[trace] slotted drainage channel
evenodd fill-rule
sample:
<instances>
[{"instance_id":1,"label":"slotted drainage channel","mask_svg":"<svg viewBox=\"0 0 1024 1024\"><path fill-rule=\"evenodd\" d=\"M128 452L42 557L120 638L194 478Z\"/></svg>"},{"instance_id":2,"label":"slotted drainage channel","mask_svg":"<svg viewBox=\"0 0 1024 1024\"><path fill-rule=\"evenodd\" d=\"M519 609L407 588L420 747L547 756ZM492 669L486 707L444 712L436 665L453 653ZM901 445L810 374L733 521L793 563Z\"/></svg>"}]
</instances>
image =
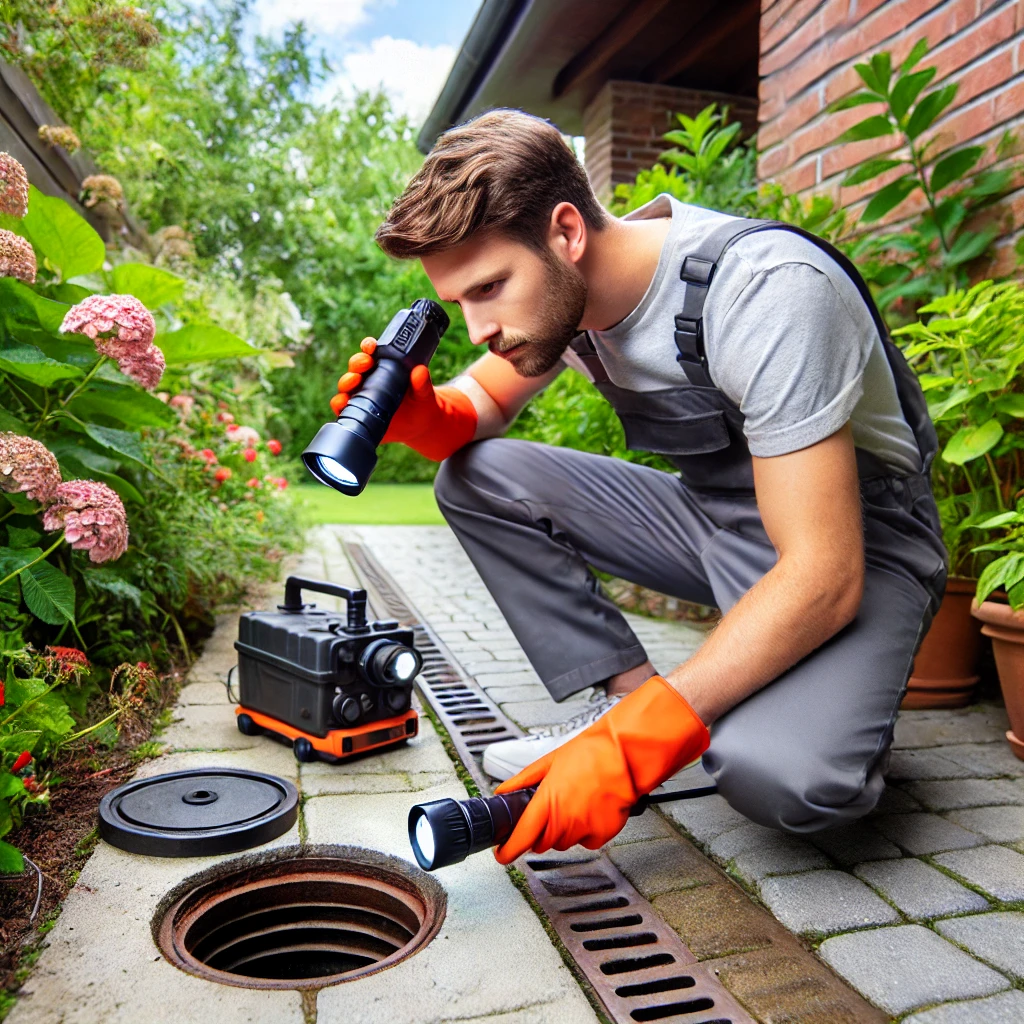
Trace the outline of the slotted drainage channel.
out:
<instances>
[{"instance_id":1,"label":"slotted drainage channel","mask_svg":"<svg viewBox=\"0 0 1024 1024\"><path fill-rule=\"evenodd\" d=\"M363 545L345 541L345 547L370 595L370 602L376 612L412 628L417 648L425 664L415 683L422 699L426 701L447 730L464 764L483 791L491 792L491 784L481 764L484 747L492 743L520 737L524 733L485 693L475 681L464 674L452 654L415 611L387 572Z\"/></svg>"},{"instance_id":2,"label":"slotted drainage channel","mask_svg":"<svg viewBox=\"0 0 1024 1024\"><path fill-rule=\"evenodd\" d=\"M619 1024L649 1021L679 1022L683 1024L756 1024L709 969L702 967L679 937L602 853L571 861L557 855L520 858L517 864L525 874L532 893L613 1020ZM376 610L413 627L425 666L417 688L446 727L464 763L484 793L493 788L480 763L483 748L489 743L523 735L523 731L504 715L423 622L389 574L363 545L344 543Z\"/></svg>"},{"instance_id":3,"label":"slotted drainage channel","mask_svg":"<svg viewBox=\"0 0 1024 1024\"><path fill-rule=\"evenodd\" d=\"M269 989L315 989L356 979L387 968L415 953L438 932L446 912L445 891L435 880L400 859L353 847L307 847L298 857L293 850L276 851L243 864L233 861L187 880L164 898L153 921L154 938L167 959L179 968L208 980L239 987Z\"/></svg>"}]
</instances>

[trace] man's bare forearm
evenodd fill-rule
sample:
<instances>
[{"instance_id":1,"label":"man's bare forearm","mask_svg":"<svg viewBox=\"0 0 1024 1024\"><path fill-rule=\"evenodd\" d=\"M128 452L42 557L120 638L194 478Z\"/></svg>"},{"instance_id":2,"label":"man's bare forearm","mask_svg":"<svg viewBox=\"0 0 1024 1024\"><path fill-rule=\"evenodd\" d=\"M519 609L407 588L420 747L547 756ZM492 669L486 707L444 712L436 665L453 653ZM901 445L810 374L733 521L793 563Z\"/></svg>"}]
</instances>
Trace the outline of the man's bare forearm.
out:
<instances>
[{"instance_id":1,"label":"man's bare forearm","mask_svg":"<svg viewBox=\"0 0 1024 1024\"><path fill-rule=\"evenodd\" d=\"M858 572L829 579L823 575L809 575L802 567L782 559L735 604L693 657L668 674L667 678L706 724L710 724L733 707L765 686L840 630L854 618L860 600L861 578Z\"/></svg>"}]
</instances>

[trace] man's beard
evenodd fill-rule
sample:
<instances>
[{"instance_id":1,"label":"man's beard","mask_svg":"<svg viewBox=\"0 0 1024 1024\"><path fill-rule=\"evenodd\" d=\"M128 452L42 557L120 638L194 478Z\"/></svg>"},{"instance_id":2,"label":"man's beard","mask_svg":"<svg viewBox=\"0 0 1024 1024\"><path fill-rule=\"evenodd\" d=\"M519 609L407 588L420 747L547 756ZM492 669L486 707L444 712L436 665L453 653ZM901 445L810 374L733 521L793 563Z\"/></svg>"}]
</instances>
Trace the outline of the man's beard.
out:
<instances>
[{"instance_id":1,"label":"man's beard","mask_svg":"<svg viewBox=\"0 0 1024 1024\"><path fill-rule=\"evenodd\" d=\"M519 375L525 377L539 377L554 368L575 336L579 333L579 324L583 316L587 295L587 285L578 269L546 251L543 258L549 273L550 283L538 312L539 324L535 332L528 334L503 333L501 337L489 343L490 351L506 359Z\"/></svg>"}]
</instances>

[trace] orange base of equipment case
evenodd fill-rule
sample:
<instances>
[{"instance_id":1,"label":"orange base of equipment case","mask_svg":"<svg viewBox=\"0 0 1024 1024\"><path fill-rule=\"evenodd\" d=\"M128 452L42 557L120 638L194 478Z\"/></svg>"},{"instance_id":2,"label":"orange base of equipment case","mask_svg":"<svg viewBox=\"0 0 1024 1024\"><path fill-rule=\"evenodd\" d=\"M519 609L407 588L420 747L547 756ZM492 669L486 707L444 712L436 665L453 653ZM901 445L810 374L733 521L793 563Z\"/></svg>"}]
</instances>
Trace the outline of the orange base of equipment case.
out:
<instances>
[{"instance_id":1,"label":"orange base of equipment case","mask_svg":"<svg viewBox=\"0 0 1024 1024\"><path fill-rule=\"evenodd\" d=\"M392 718L382 719L350 729L331 730L324 738L307 733L277 719L240 705L235 708L239 730L248 735L266 733L278 736L291 741L296 758L301 761L312 761L322 759L333 762L360 755L375 749L393 745L418 735L418 713L412 708Z\"/></svg>"}]
</instances>

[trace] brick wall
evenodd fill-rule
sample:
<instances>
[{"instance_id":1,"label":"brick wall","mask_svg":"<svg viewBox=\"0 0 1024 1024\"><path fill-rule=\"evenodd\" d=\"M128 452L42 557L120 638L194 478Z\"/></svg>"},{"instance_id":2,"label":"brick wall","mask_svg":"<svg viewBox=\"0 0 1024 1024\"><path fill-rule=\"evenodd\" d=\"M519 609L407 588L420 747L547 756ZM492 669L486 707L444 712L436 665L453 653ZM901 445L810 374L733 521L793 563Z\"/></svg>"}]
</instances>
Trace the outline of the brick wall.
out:
<instances>
[{"instance_id":1,"label":"brick wall","mask_svg":"<svg viewBox=\"0 0 1024 1024\"><path fill-rule=\"evenodd\" d=\"M587 172L598 196L604 198L611 194L616 184L633 181L640 170L649 169L664 150L671 147L661 137L679 124L672 115L679 112L693 117L711 103L729 104L731 119L742 121L746 135L757 130L757 100L725 94L610 79L601 89L584 112L585 158Z\"/></svg>"},{"instance_id":2,"label":"brick wall","mask_svg":"<svg viewBox=\"0 0 1024 1024\"><path fill-rule=\"evenodd\" d=\"M939 138L936 152L970 143L987 147L981 166L997 166L995 146L1007 130L1015 131L1024 154L1024 0L762 0L760 83L759 175L779 181L788 191L829 193L857 216L871 195L900 171L861 186L841 188L841 178L852 165L893 148L893 137L837 146L833 142L847 128L875 110L870 105L831 115L824 113L828 103L861 87L853 65L882 50L889 50L898 66L919 38L927 38L933 49L920 66L936 66L939 71L934 82L957 82L960 87L956 99L928 134ZM995 271L1009 274L1015 263L1012 245L1024 230L1024 176L1019 176L1015 191L984 217L997 220L1004 232L997 244ZM886 218L895 224L914 214L924 202L919 191Z\"/></svg>"}]
</instances>

